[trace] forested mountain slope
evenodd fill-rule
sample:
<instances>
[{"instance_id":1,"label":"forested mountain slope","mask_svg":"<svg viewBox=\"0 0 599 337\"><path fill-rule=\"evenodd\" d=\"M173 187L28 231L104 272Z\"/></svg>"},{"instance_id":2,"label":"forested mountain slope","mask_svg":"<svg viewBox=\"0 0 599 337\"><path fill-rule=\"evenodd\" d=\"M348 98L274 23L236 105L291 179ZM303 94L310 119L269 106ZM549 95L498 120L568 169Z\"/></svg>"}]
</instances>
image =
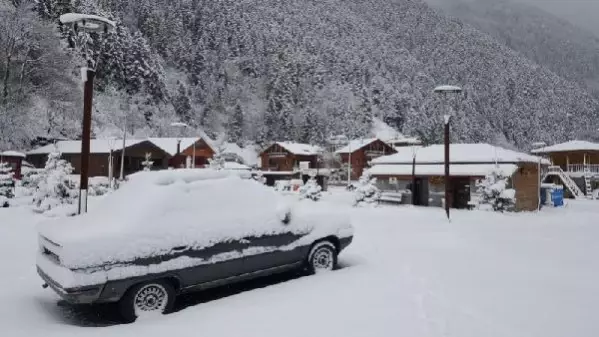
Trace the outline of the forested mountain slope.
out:
<instances>
[{"instance_id":1,"label":"forested mountain slope","mask_svg":"<svg viewBox=\"0 0 599 337\"><path fill-rule=\"evenodd\" d=\"M289 139L318 144L331 134L365 135L370 131L371 116L379 117L406 134L418 135L430 142L440 140L442 120L441 101L431 93L436 85L450 83L464 86L464 94L446 105L458 111L454 126L456 140L509 143L527 148L533 141L558 141L594 127L590 122L598 112L598 103L581 87L532 62L470 26L442 16L419 0L291 0L287 1L267 0L150 0L128 1L121 0L79 1L69 8L60 7L55 0L40 0L34 7L43 24L56 23L58 15L65 11L79 11L104 15L119 22L119 28L108 37L99 69L94 126L98 136L119 128L126 114L129 132L163 134L169 133L168 123L176 118L212 133L225 131L232 141L250 140L260 142ZM69 32L63 27L60 34L62 41L69 41ZM60 130L62 135L74 137L73 131ZM71 56L73 69L77 64Z\"/></svg>"},{"instance_id":2,"label":"forested mountain slope","mask_svg":"<svg viewBox=\"0 0 599 337\"><path fill-rule=\"evenodd\" d=\"M577 27L572 24L538 8L508 0L446 0L438 2L438 6L448 13L497 38L508 46L541 65L545 66L565 78L585 86L597 97L599 97L599 38L593 34Z\"/></svg>"}]
</instances>

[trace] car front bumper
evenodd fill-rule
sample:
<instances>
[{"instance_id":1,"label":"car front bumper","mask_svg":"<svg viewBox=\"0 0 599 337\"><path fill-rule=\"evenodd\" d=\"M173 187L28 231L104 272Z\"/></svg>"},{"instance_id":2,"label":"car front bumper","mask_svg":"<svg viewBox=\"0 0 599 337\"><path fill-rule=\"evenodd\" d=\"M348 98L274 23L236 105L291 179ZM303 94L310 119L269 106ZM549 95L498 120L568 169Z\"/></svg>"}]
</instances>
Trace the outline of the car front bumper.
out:
<instances>
[{"instance_id":1,"label":"car front bumper","mask_svg":"<svg viewBox=\"0 0 599 337\"><path fill-rule=\"evenodd\" d=\"M350 237L345 237L340 239L339 241L340 247L340 251L344 250L346 247L350 245L353 239L353 236L348 236Z\"/></svg>"},{"instance_id":2,"label":"car front bumper","mask_svg":"<svg viewBox=\"0 0 599 337\"><path fill-rule=\"evenodd\" d=\"M73 304L90 304L100 302L99 300L105 286L103 285L85 286L85 287L65 289L50 277L38 266L37 271L40 276L48 286L58 294L62 298L66 301Z\"/></svg>"}]
</instances>

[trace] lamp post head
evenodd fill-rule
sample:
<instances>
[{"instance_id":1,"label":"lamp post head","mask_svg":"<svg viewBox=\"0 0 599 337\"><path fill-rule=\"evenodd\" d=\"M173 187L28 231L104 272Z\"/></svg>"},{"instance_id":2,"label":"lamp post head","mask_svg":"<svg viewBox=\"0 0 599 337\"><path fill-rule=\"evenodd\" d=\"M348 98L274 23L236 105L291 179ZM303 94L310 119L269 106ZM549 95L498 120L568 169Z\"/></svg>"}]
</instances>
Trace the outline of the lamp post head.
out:
<instances>
[{"instance_id":1,"label":"lamp post head","mask_svg":"<svg viewBox=\"0 0 599 337\"><path fill-rule=\"evenodd\" d=\"M189 125L185 123L181 122L174 122L170 124L170 126L177 127L186 128L184 127L189 127Z\"/></svg>"},{"instance_id":2,"label":"lamp post head","mask_svg":"<svg viewBox=\"0 0 599 337\"><path fill-rule=\"evenodd\" d=\"M461 87L450 85L441 85L443 86L439 86L434 89L434 92L438 94L457 94L462 92L463 91Z\"/></svg>"},{"instance_id":3,"label":"lamp post head","mask_svg":"<svg viewBox=\"0 0 599 337\"><path fill-rule=\"evenodd\" d=\"M62 24L71 24L76 32L80 30L92 32L102 32L106 33L112 30L117 26L115 22L103 17L95 15L84 14L78 13L67 13L62 15L61 15L59 19Z\"/></svg>"}]
</instances>

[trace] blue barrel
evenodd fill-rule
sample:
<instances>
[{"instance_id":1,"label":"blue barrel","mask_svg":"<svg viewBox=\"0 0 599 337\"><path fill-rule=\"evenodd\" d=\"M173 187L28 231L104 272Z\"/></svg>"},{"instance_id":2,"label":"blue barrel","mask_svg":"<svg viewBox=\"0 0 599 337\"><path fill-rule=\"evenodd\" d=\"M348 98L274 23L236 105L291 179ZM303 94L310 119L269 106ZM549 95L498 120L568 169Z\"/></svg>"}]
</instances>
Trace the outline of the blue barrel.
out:
<instances>
[{"instance_id":1,"label":"blue barrel","mask_svg":"<svg viewBox=\"0 0 599 337\"><path fill-rule=\"evenodd\" d=\"M563 206L564 204L564 189L562 188L555 188L551 191L551 195L552 203L555 207Z\"/></svg>"}]
</instances>

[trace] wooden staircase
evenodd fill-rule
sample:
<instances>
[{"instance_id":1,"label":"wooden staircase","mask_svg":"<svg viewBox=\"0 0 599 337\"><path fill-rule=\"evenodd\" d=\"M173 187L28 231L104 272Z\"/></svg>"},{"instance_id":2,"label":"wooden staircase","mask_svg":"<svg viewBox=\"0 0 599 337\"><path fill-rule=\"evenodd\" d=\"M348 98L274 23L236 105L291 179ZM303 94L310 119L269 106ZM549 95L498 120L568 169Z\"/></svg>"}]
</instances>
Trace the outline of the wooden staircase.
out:
<instances>
[{"instance_id":1,"label":"wooden staircase","mask_svg":"<svg viewBox=\"0 0 599 337\"><path fill-rule=\"evenodd\" d=\"M585 187L586 197L590 199L593 199L593 193L591 183L591 171L587 168L589 167L585 168L583 176L584 178L585 183Z\"/></svg>"},{"instance_id":2,"label":"wooden staircase","mask_svg":"<svg viewBox=\"0 0 599 337\"><path fill-rule=\"evenodd\" d=\"M575 199L583 198L587 196L583 192L573 180L558 166L549 166L547 173L543 176L543 181L549 176L558 176L564 184L566 188L570 191ZM585 183L588 181L589 186L587 190L588 192L590 189L590 180L587 180L587 176L585 174Z\"/></svg>"}]
</instances>

